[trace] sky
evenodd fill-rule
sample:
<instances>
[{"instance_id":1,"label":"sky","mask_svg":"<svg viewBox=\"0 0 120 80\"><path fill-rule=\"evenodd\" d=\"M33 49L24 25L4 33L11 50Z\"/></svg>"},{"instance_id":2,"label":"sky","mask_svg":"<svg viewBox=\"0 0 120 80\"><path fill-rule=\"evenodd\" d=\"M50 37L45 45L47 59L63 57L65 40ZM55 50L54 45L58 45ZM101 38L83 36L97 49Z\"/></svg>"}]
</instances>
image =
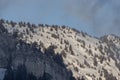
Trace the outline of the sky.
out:
<instances>
[{"instance_id":1,"label":"sky","mask_svg":"<svg viewBox=\"0 0 120 80\"><path fill-rule=\"evenodd\" d=\"M115 34L119 36L120 36L120 0L0 0L0 18L2 18L6 20L11 20L17 22L22 21L29 22L37 24L47 24L51 25L55 24L62 26L60 25L65 25L79 30L87 33L93 36L101 36L109 34Z\"/></svg>"}]
</instances>

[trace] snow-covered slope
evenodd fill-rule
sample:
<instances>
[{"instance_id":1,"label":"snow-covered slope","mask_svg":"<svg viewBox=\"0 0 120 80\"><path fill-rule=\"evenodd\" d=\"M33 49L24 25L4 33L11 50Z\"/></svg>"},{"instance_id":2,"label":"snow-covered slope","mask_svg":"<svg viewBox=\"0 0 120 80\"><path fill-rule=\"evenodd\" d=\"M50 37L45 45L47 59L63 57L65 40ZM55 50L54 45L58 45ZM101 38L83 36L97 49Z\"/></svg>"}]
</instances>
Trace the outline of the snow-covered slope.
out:
<instances>
[{"instance_id":1,"label":"snow-covered slope","mask_svg":"<svg viewBox=\"0 0 120 80\"><path fill-rule=\"evenodd\" d=\"M76 80L82 80L83 78L86 80L120 80L120 38L114 35L107 35L103 37L100 38L100 39L92 37L87 34L83 32L80 32L76 30L69 27L63 26L51 25L53 26L48 25L44 25L40 24L37 26L33 24L20 22L21 23L7 22L1 21L1 24L7 29L8 33L11 33L16 39L25 41L28 44L37 44L37 49L39 49L44 53L46 53L46 49L48 49L52 48L52 51L53 49L55 53L54 54L62 56L63 61L66 68L66 69L71 71ZM20 47L19 43L18 45L15 46L19 49Z\"/></svg>"}]
</instances>

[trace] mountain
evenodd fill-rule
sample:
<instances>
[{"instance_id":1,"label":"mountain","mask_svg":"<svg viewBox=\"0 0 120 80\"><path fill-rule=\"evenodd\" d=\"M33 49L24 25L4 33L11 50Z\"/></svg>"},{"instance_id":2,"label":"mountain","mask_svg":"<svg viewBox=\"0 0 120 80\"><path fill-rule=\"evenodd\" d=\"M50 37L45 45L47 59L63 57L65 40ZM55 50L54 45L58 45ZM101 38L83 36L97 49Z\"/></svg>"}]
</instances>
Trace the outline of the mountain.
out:
<instances>
[{"instance_id":1,"label":"mountain","mask_svg":"<svg viewBox=\"0 0 120 80\"><path fill-rule=\"evenodd\" d=\"M96 38L89 35L88 34L66 26L50 25L45 24L45 25L41 24L37 25L23 22L16 23L12 21L6 21L1 19L0 22L0 74L1 80L120 80L120 37L113 35L107 35L100 38Z\"/></svg>"}]
</instances>

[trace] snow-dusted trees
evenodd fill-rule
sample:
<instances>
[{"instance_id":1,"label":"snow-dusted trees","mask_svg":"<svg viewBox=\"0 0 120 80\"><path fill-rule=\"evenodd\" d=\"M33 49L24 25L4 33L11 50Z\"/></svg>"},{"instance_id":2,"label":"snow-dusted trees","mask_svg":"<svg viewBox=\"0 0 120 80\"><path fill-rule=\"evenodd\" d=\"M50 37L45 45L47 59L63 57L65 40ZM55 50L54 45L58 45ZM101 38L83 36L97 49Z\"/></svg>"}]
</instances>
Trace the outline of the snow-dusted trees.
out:
<instances>
[{"instance_id":1,"label":"snow-dusted trees","mask_svg":"<svg viewBox=\"0 0 120 80\"><path fill-rule=\"evenodd\" d=\"M1 23L0 25L0 33L5 33L6 32L7 33L8 32L6 28L5 30L5 28Z\"/></svg>"}]
</instances>

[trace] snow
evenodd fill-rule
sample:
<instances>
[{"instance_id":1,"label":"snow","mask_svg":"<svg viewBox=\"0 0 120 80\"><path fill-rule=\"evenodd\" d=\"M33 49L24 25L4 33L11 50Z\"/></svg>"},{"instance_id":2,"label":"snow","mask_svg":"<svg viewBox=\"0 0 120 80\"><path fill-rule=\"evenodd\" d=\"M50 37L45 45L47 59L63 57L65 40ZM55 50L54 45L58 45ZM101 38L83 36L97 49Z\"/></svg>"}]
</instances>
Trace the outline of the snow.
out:
<instances>
[{"instance_id":1,"label":"snow","mask_svg":"<svg viewBox=\"0 0 120 80\"><path fill-rule=\"evenodd\" d=\"M81 33L76 33L75 31L70 28L61 29L63 28L59 27L61 28L57 28L57 32L53 27L53 31L50 31L51 27L47 27L46 26L42 27L38 27L34 29L35 33L32 33L30 30L30 34L25 34L23 38L22 39L26 41L28 43L38 42L39 45L40 41L44 44L45 48L48 48L52 43L52 45L56 45L58 46L56 50L55 48L55 53L61 53L61 51L65 50L65 46L67 46L68 50L69 51L65 51L68 57L64 58L64 63L69 66L66 67L71 70L76 78L80 76L80 75L87 76L85 77L89 80L92 80L92 78L86 75L89 74L93 74L97 77L96 78L95 80L100 77L100 73L98 73L98 70L102 70L102 66L110 72L114 74L114 76L118 76L119 73L120 75L120 71L117 68L115 64L114 60L110 59L112 60L108 63L111 65L106 64L107 60L104 60L103 63L101 63L99 62L101 58L97 58L103 56L106 58L108 57L108 56L104 49L106 45L107 49L109 47L106 42L103 42L99 39L97 39L93 37L91 37L85 34L85 38ZM13 29L10 25L6 24L5 25L5 26L11 34L15 28L19 30L19 33L24 33L26 32L22 32L28 28L27 26L25 27L17 28L20 26L16 25ZM115 45L120 49L120 41L113 36L109 35L107 38L108 40L112 40ZM97 55L96 59L98 63L98 65L96 66L93 65L95 55ZM102 54L98 48L101 44L103 48L103 50L102 50L105 55ZM59 37L58 39L50 36L53 34L58 35L59 35ZM74 53L74 55L71 55L71 50L69 50L70 45L71 45ZM82 42L78 42L77 39L78 39L85 42L85 47L82 47L83 43ZM89 67L84 64L84 60L86 60L88 64L89 62L90 67ZM76 72L74 69L74 67L77 67L79 70L79 72ZM90 50L92 51L92 55L89 54L88 50ZM86 67L85 68L81 68L80 65L81 64ZM110 50L114 53L116 53L117 52L112 49ZM68 43L67 45L64 41L68 41ZM61 38L63 41L62 41L63 43L61 44ZM104 80L104 79L103 75L101 78ZM31 34L34 37L30 37ZM25 38L27 35L27 39ZM40 35L43 34L43 36ZM120 77L120 76L118 77L119 79ZM96 48L97 50L94 49ZM68 64L71 63L70 65ZM65 30L65 34L64 32ZM82 73L79 73L80 72Z\"/></svg>"}]
</instances>

